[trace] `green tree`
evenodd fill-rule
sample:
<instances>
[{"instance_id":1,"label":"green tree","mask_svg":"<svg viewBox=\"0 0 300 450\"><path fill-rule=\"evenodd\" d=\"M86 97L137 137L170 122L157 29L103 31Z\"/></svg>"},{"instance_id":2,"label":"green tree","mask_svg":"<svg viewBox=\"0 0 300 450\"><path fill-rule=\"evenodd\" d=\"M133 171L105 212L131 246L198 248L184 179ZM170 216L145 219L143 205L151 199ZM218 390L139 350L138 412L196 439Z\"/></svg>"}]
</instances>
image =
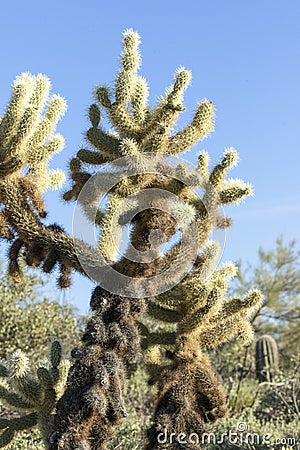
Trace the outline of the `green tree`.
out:
<instances>
[{"instance_id":1,"label":"green tree","mask_svg":"<svg viewBox=\"0 0 300 450\"><path fill-rule=\"evenodd\" d=\"M3 268L0 273L0 289L1 293L0 312L0 356L3 360L11 353L18 349L24 351L30 358L33 364L39 362L46 353L52 339L59 336L64 345L66 354L72 349L77 338L79 340L81 319L74 308L70 305L61 305L59 301L51 299L47 297L47 292L50 288L46 281L32 272L24 268L22 278L19 283L15 283L10 276L7 275Z\"/></svg>"},{"instance_id":2,"label":"green tree","mask_svg":"<svg viewBox=\"0 0 300 450\"><path fill-rule=\"evenodd\" d=\"M264 295L264 300L254 315L250 318L257 338L264 335L269 334L276 340L279 348L279 367L283 372L283 376L293 369L293 361L299 354L300 339L299 328L300 309L299 252L296 240L285 243L283 237L279 237L272 250L266 250L260 247L258 251L258 262L254 265L246 264L242 261L238 263L239 268L238 275L231 283L230 292L232 296L238 296L246 289L253 285L258 286ZM226 384L229 394L231 414L240 410L249 398L252 404L253 393L257 390L252 386L256 375L255 348L254 342L249 346L245 346L239 341L231 341L226 343L217 351L212 350L211 355L214 366Z\"/></svg>"},{"instance_id":3,"label":"green tree","mask_svg":"<svg viewBox=\"0 0 300 450\"><path fill-rule=\"evenodd\" d=\"M2 203L0 234L11 243L9 273L18 281L22 276L20 261L24 249L26 264L40 268L48 274L57 265L60 271L59 284L62 288L69 287L71 271L75 270L88 276L99 284L93 292L90 303L91 312L80 346L71 351L75 361L69 372L67 386L61 398L56 396L58 362L39 368L33 382L37 390L36 399L30 399L31 376L19 353L2 366L2 374L8 378L18 379L17 388L30 404L30 423L42 423L47 450L104 450L113 433L113 429L126 414L125 402L126 384L130 367L139 361L143 352L151 383L157 385L158 395L152 426L149 430L146 448L156 450L176 447L158 441L157 436L165 426L170 433L203 433L207 422L214 422L226 413L225 396L218 378L212 369L207 351L238 335L245 342L249 342L253 335L249 317L260 305L262 293L252 288L240 298L227 297L228 280L236 274L236 267L229 262L214 271L220 250L218 244L208 241L213 228L224 229L232 225L230 218L222 216L220 206L235 203L252 193L251 186L238 179L227 179L227 172L238 163L238 153L234 148L226 149L219 163L210 168L208 153L200 153L196 167L189 165L178 157L209 134L214 126L214 105L205 99L198 105L190 123L180 131L173 131L180 114L185 108L183 104L184 92L191 80L191 73L180 66L171 85L153 108L148 102L148 84L138 71L140 66L139 35L128 29L123 35L123 49L120 68L112 88L97 86L94 93L95 101L89 108L90 128L86 131L87 147L80 149L69 165L72 186L64 195L65 201L76 200L85 216L98 230L97 248L80 238L73 239L58 224L44 225L46 213L42 196L45 189L59 186L63 179L61 171L49 172L48 161L51 155L63 147L63 139L54 133L56 123L65 110L65 101L59 96L49 96L50 84L46 77L23 74L15 80L11 99L0 123L0 199ZM14 433L19 422L4 423L6 442ZM123 232L130 229L129 244L121 255ZM106 130L101 123L104 116L110 123L112 130ZM153 328L147 326L149 315L155 324ZM42 409L44 397L47 405L46 411ZM89 225L80 228L81 235ZM59 400L53 406L53 397Z\"/></svg>"},{"instance_id":4,"label":"green tree","mask_svg":"<svg viewBox=\"0 0 300 450\"><path fill-rule=\"evenodd\" d=\"M264 300L260 307L252 317L251 320L257 335L269 334L273 336L279 345L282 352L288 357L295 355L299 352L300 340L300 331L299 327L300 315L300 254L295 240L285 243L283 237L279 237L276 241L275 247L271 250L266 250L260 247L258 253L258 262L255 266L248 264L245 269L242 263L239 264L239 268L238 277L233 280L232 287L232 291L233 295L238 295L246 289L254 285L258 287L264 294Z\"/></svg>"}]
</instances>

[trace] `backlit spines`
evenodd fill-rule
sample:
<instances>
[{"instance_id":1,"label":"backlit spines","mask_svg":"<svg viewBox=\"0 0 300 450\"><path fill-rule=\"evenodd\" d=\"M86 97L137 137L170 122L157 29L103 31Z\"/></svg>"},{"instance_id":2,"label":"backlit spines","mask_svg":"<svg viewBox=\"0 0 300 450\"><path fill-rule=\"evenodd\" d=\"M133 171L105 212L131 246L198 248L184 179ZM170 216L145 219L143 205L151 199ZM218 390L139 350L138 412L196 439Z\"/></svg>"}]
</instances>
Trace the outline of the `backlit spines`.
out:
<instances>
[{"instance_id":1,"label":"backlit spines","mask_svg":"<svg viewBox=\"0 0 300 450\"><path fill-rule=\"evenodd\" d=\"M51 151L57 151L61 146L61 139L51 146L47 143L56 138L53 134L56 124L64 113L66 108L66 102L62 97L55 95L49 98L50 86L50 82L48 78L40 74L35 76L25 73L16 78L13 88L12 96L9 104L4 114L1 119L0 126L1 151L2 177L6 175L4 167L7 167L7 175L17 171L22 168L34 166L36 162L43 160L48 161L51 155ZM13 167L12 162L12 158L22 155L22 161L21 165L17 164Z\"/></svg>"},{"instance_id":2,"label":"backlit spines","mask_svg":"<svg viewBox=\"0 0 300 450\"><path fill-rule=\"evenodd\" d=\"M41 220L46 217L46 212L43 197L44 191L48 189L56 189L64 183L66 175L60 170L49 170L49 161L53 154L61 150L64 145L64 138L59 134L55 134L56 125L66 110L66 101L62 96L50 94L50 80L42 74L35 76L28 73L24 73L17 77L12 87L12 95L8 105L0 121L0 139L1 143L0 162L0 199L4 208L2 213L3 217L3 229L5 220L5 227L1 235L10 241L14 235L16 238L9 253L10 258L9 271L17 282L20 278L21 274L18 261L21 249L27 248L28 253L26 259L29 265L36 266L41 264L43 258L37 260L33 253L33 248L38 248L41 255L45 257L55 246L55 238ZM56 249L55 253L57 258L62 257ZM69 246L68 239L65 235L65 244Z\"/></svg>"},{"instance_id":3,"label":"backlit spines","mask_svg":"<svg viewBox=\"0 0 300 450\"><path fill-rule=\"evenodd\" d=\"M145 78L138 75L135 80L135 84L133 89L131 102L132 104L133 112L135 120L140 124L144 123L146 118L147 110L147 105L149 90L147 82Z\"/></svg>"},{"instance_id":4,"label":"backlit spines","mask_svg":"<svg viewBox=\"0 0 300 450\"><path fill-rule=\"evenodd\" d=\"M210 175L209 180L215 188L219 185L219 184L224 178L229 168L233 167L237 164L238 160L238 154L236 150L232 148L230 148L225 151L222 159L220 163L215 166Z\"/></svg>"},{"instance_id":5,"label":"backlit spines","mask_svg":"<svg viewBox=\"0 0 300 450\"><path fill-rule=\"evenodd\" d=\"M111 190L110 197L114 191L121 199L146 187L159 186L160 189L173 192L192 210L199 228L199 251L214 227L225 228L231 224L230 220L222 220L217 210L222 203L238 201L251 192L251 187L238 185L238 192L228 189L224 179L229 168L235 165L238 159L237 152L233 149L226 150L220 163L209 171L207 156L200 156L198 170L181 173L180 168L173 168L165 162L163 171L167 176L164 183L160 176L155 174L161 163L152 158L153 163L143 155L150 152L162 155L177 155L187 150L213 130L215 110L214 105L209 100L203 100L197 108L190 124L180 131L172 135L172 130L180 112L184 110L183 101L184 92L191 80L191 72L180 66L175 74L173 83L153 108L147 103L148 87L146 80L139 75L140 61L139 47L140 41L138 34L130 29L123 34L123 48L120 67L112 89L99 85L95 90L95 103L90 106L88 114L92 125L86 134L87 140L96 150L81 149L70 166L72 179L74 183L72 189L65 193L64 198L68 200L80 198L80 192L87 180L91 164L99 167L107 162L113 162L123 157L125 168L120 170L120 182ZM103 218L97 221L100 231L100 249L107 258L114 259L118 240L112 226L107 227L107 217L110 213L107 208L103 213ZM96 196L90 203L89 207L84 207L89 220L96 216ZM103 112L110 118L113 130L105 130L101 123ZM202 203L191 189L198 186L205 188ZM127 171L142 173L136 178L127 176ZM176 180L169 180L173 173ZM153 171L154 175L149 176L148 171ZM83 168L88 163L87 170ZM190 223L188 218L184 223Z\"/></svg>"},{"instance_id":6,"label":"backlit spines","mask_svg":"<svg viewBox=\"0 0 300 450\"><path fill-rule=\"evenodd\" d=\"M199 106L196 111L195 115L190 125L189 125L181 131L174 135L169 138L168 146L166 154L177 154L182 153L193 146L200 140L207 136L214 128L214 107L212 103L213 102L203 101Z\"/></svg>"},{"instance_id":7,"label":"backlit spines","mask_svg":"<svg viewBox=\"0 0 300 450\"><path fill-rule=\"evenodd\" d=\"M117 256L119 247L122 235L122 230L118 222L119 215L118 214L118 209L121 202L121 198L117 197L110 197L109 203L106 210L106 213L101 222L101 230L102 230L99 242L99 248L101 252L104 256L114 261Z\"/></svg>"},{"instance_id":8,"label":"backlit spines","mask_svg":"<svg viewBox=\"0 0 300 450\"><path fill-rule=\"evenodd\" d=\"M232 180L227 180L222 183L220 187L219 195L220 197L220 201L222 204L237 203L237 204L247 196L253 195L253 189L251 185L247 184L243 181L238 179L234 179Z\"/></svg>"}]
</instances>

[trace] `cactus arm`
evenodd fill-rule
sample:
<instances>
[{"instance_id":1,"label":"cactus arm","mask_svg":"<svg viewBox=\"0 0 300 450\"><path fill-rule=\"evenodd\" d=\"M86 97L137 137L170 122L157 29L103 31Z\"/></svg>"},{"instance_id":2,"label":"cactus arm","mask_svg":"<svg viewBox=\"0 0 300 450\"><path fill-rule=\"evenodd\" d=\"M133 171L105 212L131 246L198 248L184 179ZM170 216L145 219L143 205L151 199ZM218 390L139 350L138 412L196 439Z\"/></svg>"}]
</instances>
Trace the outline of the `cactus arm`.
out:
<instances>
[{"instance_id":1,"label":"cactus arm","mask_svg":"<svg viewBox=\"0 0 300 450\"><path fill-rule=\"evenodd\" d=\"M204 101L198 106L195 115L190 125L185 128L173 136L169 138L167 147L166 154L170 155L173 154L178 154L183 152L190 148L200 140L207 136L213 129L214 125L214 108L212 102Z\"/></svg>"},{"instance_id":2,"label":"cactus arm","mask_svg":"<svg viewBox=\"0 0 300 450\"><path fill-rule=\"evenodd\" d=\"M38 426L44 440L45 448L47 448L49 435L53 420L53 416L58 396L61 395L61 384L65 385L66 375L64 368L64 361L61 360L61 344L57 341L53 341L50 351L49 358L49 370L45 367L39 367L34 374L30 371L28 358L20 351L15 352L9 356L6 369L2 375L5 375L6 385L0 385L0 398L4 400L7 404L18 408L27 410L28 414L15 418L8 419L0 418L0 429L4 430L0 436L0 447L5 447L13 438L16 432Z\"/></svg>"}]
</instances>

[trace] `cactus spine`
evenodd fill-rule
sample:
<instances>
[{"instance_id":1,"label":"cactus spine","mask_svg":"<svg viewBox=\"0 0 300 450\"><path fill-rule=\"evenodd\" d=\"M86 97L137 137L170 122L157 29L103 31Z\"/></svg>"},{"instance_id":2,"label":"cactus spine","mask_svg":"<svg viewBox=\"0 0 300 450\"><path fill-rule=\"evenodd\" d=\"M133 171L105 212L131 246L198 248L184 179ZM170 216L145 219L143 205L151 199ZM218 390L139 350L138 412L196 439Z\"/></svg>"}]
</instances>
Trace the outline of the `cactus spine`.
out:
<instances>
[{"instance_id":1,"label":"cactus spine","mask_svg":"<svg viewBox=\"0 0 300 450\"><path fill-rule=\"evenodd\" d=\"M255 352L256 368L256 372L257 378L259 382L272 382L278 368L279 357L277 344L275 340L272 336L268 335L262 335L256 342Z\"/></svg>"}]
</instances>

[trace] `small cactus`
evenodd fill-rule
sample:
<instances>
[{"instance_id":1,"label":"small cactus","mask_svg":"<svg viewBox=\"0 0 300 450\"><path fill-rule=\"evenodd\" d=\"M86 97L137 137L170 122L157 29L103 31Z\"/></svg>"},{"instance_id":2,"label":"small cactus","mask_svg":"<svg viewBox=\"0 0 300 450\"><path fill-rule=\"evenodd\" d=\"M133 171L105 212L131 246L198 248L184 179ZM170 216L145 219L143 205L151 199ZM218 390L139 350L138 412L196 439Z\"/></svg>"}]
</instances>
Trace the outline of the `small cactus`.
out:
<instances>
[{"instance_id":1,"label":"small cactus","mask_svg":"<svg viewBox=\"0 0 300 450\"><path fill-rule=\"evenodd\" d=\"M278 348L276 342L272 336L268 335L262 335L256 342L255 356L256 362L256 372L257 378L259 382L272 382L275 373L278 368Z\"/></svg>"},{"instance_id":2,"label":"small cactus","mask_svg":"<svg viewBox=\"0 0 300 450\"><path fill-rule=\"evenodd\" d=\"M17 408L26 412L19 417L7 418L0 417L0 448L7 446L12 440L17 432L23 430L38 426L46 446L47 445L49 433L50 433L54 415L56 403L61 396L65 387L67 375L70 365L69 360L61 360L62 350L60 342L55 339L51 345L50 354L46 366L41 366L37 368L36 373L30 372L29 367L29 361L27 357L23 352L19 350L11 354L5 364L0 365L0 400L13 407Z\"/></svg>"}]
</instances>

